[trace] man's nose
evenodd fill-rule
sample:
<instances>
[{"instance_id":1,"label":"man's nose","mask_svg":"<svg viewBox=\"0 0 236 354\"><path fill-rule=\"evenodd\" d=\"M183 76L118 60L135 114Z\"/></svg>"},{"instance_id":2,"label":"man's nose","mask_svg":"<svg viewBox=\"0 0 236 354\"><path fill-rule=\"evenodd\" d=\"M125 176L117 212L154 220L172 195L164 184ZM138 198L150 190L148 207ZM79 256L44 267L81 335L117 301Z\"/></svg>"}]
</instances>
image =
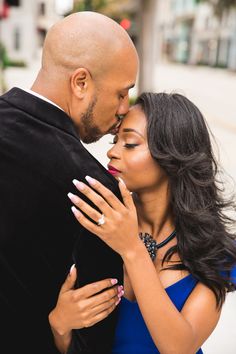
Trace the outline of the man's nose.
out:
<instances>
[{"instance_id":1,"label":"man's nose","mask_svg":"<svg viewBox=\"0 0 236 354\"><path fill-rule=\"evenodd\" d=\"M129 108L129 95L127 95L120 103L117 113L119 115L124 115L128 112Z\"/></svg>"}]
</instances>

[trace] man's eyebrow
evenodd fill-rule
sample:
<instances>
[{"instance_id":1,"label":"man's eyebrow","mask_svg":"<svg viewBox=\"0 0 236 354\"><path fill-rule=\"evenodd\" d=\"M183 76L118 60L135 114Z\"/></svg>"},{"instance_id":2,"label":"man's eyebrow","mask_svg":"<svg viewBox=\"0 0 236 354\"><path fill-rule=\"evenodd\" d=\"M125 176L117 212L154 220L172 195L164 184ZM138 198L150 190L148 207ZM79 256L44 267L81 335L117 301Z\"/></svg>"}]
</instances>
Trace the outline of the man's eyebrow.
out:
<instances>
[{"instance_id":1,"label":"man's eyebrow","mask_svg":"<svg viewBox=\"0 0 236 354\"><path fill-rule=\"evenodd\" d=\"M145 137L141 134L141 133L136 130L132 128L126 128L122 129L122 132L126 133L130 132L134 132L143 138Z\"/></svg>"},{"instance_id":2,"label":"man's eyebrow","mask_svg":"<svg viewBox=\"0 0 236 354\"><path fill-rule=\"evenodd\" d=\"M136 84L132 84L128 86L123 89L124 90L128 90L134 87L135 85Z\"/></svg>"}]
</instances>

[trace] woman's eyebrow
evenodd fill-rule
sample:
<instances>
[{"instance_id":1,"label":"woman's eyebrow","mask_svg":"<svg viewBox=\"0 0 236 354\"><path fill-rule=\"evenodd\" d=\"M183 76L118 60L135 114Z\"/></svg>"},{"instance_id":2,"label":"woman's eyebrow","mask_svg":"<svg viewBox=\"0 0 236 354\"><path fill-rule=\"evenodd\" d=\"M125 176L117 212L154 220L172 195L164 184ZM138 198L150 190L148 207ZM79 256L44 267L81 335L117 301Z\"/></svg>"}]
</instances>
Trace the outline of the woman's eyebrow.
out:
<instances>
[{"instance_id":1,"label":"woman's eyebrow","mask_svg":"<svg viewBox=\"0 0 236 354\"><path fill-rule=\"evenodd\" d=\"M137 134L143 138L145 137L141 134L141 133L136 130L132 128L125 128L121 130L125 133L132 132L133 132Z\"/></svg>"}]
</instances>

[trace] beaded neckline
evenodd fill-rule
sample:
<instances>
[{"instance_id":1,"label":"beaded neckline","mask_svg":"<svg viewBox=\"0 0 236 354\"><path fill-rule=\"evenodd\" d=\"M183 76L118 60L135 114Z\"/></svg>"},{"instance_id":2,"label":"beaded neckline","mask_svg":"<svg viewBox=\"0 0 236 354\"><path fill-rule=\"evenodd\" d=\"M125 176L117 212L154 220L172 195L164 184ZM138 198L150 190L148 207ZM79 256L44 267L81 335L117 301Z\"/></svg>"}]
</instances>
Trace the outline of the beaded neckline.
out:
<instances>
[{"instance_id":1,"label":"beaded neckline","mask_svg":"<svg viewBox=\"0 0 236 354\"><path fill-rule=\"evenodd\" d=\"M139 234L140 239L141 239L145 246L153 262L155 260L157 252L158 249L164 246L174 238L176 234L176 230L174 230L167 238L158 244L153 238L150 234L141 232Z\"/></svg>"}]
</instances>

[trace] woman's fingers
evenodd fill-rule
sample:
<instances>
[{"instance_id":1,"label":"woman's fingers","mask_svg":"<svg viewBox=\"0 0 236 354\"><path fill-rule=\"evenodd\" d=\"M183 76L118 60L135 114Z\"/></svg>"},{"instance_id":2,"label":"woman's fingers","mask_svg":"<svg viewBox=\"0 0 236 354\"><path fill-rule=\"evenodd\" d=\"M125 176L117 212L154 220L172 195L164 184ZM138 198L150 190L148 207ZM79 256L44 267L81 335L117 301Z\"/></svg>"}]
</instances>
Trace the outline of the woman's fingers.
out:
<instances>
[{"instance_id":1,"label":"woman's fingers","mask_svg":"<svg viewBox=\"0 0 236 354\"><path fill-rule=\"evenodd\" d=\"M72 203L87 215L88 215L96 224L101 216L101 213L97 211L97 210L93 208L79 197L71 193L69 193L67 194Z\"/></svg>"},{"instance_id":2,"label":"woman's fingers","mask_svg":"<svg viewBox=\"0 0 236 354\"><path fill-rule=\"evenodd\" d=\"M94 317L95 316L100 313L107 310L111 307L118 305L121 299L121 296L118 296L117 294L110 299L110 300L96 306L91 309L91 313Z\"/></svg>"},{"instance_id":3,"label":"woman's fingers","mask_svg":"<svg viewBox=\"0 0 236 354\"><path fill-rule=\"evenodd\" d=\"M63 293L64 293L75 288L74 287L76 281L77 275L77 271L75 265L76 264L73 264L70 269L69 273L62 286L61 285L60 294Z\"/></svg>"},{"instance_id":4,"label":"woman's fingers","mask_svg":"<svg viewBox=\"0 0 236 354\"><path fill-rule=\"evenodd\" d=\"M124 204L117 199L113 194L113 193L106 188L99 182L87 176L86 178L96 191L92 190L88 185L78 181L74 181L74 182L78 189L100 209L100 214L96 211L80 198L75 198L69 194L75 202L78 206L79 210L73 205L71 209L79 223L86 229L100 238L109 246L119 254L122 256L128 251L137 240L138 230L137 216L136 209L133 202L132 196L122 181L119 182L119 186L124 200ZM132 239L127 237L132 230ZM101 193L102 195L98 194L97 192Z\"/></svg>"},{"instance_id":5,"label":"woman's fingers","mask_svg":"<svg viewBox=\"0 0 236 354\"><path fill-rule=\"evenodd\" d=\"M94 205L95 205L99 208L98 209L102 211L102 213L107 213L110 208L109 204L106 202L104 198L94 191L89 186L82 182L75 179L74 178L73 183L80 192L85 195L88 199L92 201Z\"/></svg>"},{"instance_id":6,"label":"woman's fingers","mask_svg":"<svg viewBox=\"0 0 236 354\"><path fill-rule=\"evenodd\" d=\"M108 279L107 279L96 282L86 285L81 288L77 289L78 292L80 292L80 296L84 298L90 298L90 297L95 295L95 294L99 293L108 288L112 288L113 286L117 284L118 280L116 279L110 278Z\"/></svg>"},{"instance_id":7,"label":"woman's fingers","mask_svg":"<svg viewBox=\"0 0 236 354\"><path fill-rule=\"evenodd\" d=\"M92 233L98 235L99 237L99 231L101 231L102 230L98 228L101 227L94 224L94 223L90 221L77 209L76 209L73 205L71 209L78 222L85 228ZM101 215L100 216L101 218Z\"/></svg>"},{"instance_id":8,"label":"woman's fingers","mask_svg":"<svg viewBox=\"0 0 236 354\"><path fill-rule=\"evenodd\" d=\"M115 196L116 195L102 184L102 183L95 179L89 176L86 176L85 178L91 187L99 193L109 204L112 208L116 210L120 207L122 206L122 204L119 199Z\"/></svg>"},{"instance_id":9,"label":"woman's fingers","mask_svg":"<svg viewBox=\"0 0 236 354\"><path fill-rule=\"evenodd\" d=\"M99 289L104 288L105 284L108 285L106 281L103 281L91 284L90 284L76 291L80 291L78 303L78 324L82 323L82 327L89 327L100 321L109 315L115 308L119 304L120 300L124 293L123 286L114 286L111 289L105 290L101 293L92 296L88 298L85 298L85 295L93 293ZM77 326L73 327L77 329Z\"/></svg>"},{"instance_id":10,"label":"woman's fingers","mask_svg":"<svg viewBox=\"0 0 236 354\"><path fill-rule=\"evenodd\" d=\"M98 207L101 212L101 214L82 199L72 193L68 193L68 196L74 205L78 208L96 223L97 223L100 218L102 213L107 216L109 215L112 209L119 212L125 211L124 206L115 195L98 181L86 175L86 179L93 189L92 189L84 183L80 181L74 179L73 182L79 191L85 195L89 199ZM133 198L123 182L120 178L119 186L125 206L129 209L134 208ZM97 230L96 226L95 229L92 224L79 211L72 207L72 211L73 211L78 221L86 228L95 234ZM95 189L96 191L92 190Z\"/></svg>"},{"instance_id":11,"label":"woman's fingers","mask_svg":"<svg viewBox=\"0 0 236 354\"><path fill-rule=\"evenodd\" d=\"M111 291L107 291L102 294L95 296L91 299L89 300L93 301L93 304L97 304L95 306L91 308L91 305L89 305L89 314L88 319L84 326L88 327L91 326L105 318L113 311L120 302L122 297L124 293L123 288L123 286L119 286L113 293ZM103 296L98 296L101 295L106 295L105 297ZM105 298L106 300L107 301L103 302Z\"/></svg>"},{"instance_id":12,"label":"woman's fingers","mask_svg":"<svg viewBox=\"0 0 236 354\"><path fill-rule=\"evenodd\" d=\"M105 207L109 205L115 210L121 206L122 206L122 204L116 196L107 188L97 180L90 177L91 176L86 176L85 178L91 187L92 188L89 187L85 184L80 181L74 180L72 181L79 190L81 192L88 198L104 213L106 212L106 209L102 209Z\"/></svg>"},{"instance_id":13,"label":"woman's fingers","mask_svg":"<svg viewBox=\"0 0 236 354\"><path fill-rule=\"evenodd\" d=\"M134 204L132 194L127 188L123 180L119 177L119 186L122 197L124 204L127 208L131 210L135 207Z\"/></svg>"},{"instance_id":14,"label":"woman's fingers","mask_svg":"<svg viewBox=\"0 0 236 354\"><path fill-rule=\"evenodd\" d=\"M94 316L89 320L85 326L86 327L90 327L101 321L107 317L108 317L111 312L115 309L117 305L114 303L113 305L99 313Z\"/></svg>"},{"instance_id":15,"label":"woman's fingers","mask_svg":"<svg viewBox=\"0 0 236 354\"><path fill-rule=\"evenodd\" d=\"M116 286L110 289L106 290L101 293L98 294L91 297L87 300L87 306L91 308L92 309L96 309L97 306L103 305L111 301L115 298L115 303L118 299L119 296L120 298L123 294L123 286L119 285L121 286Z\"/></svg>"}]
</instances>

